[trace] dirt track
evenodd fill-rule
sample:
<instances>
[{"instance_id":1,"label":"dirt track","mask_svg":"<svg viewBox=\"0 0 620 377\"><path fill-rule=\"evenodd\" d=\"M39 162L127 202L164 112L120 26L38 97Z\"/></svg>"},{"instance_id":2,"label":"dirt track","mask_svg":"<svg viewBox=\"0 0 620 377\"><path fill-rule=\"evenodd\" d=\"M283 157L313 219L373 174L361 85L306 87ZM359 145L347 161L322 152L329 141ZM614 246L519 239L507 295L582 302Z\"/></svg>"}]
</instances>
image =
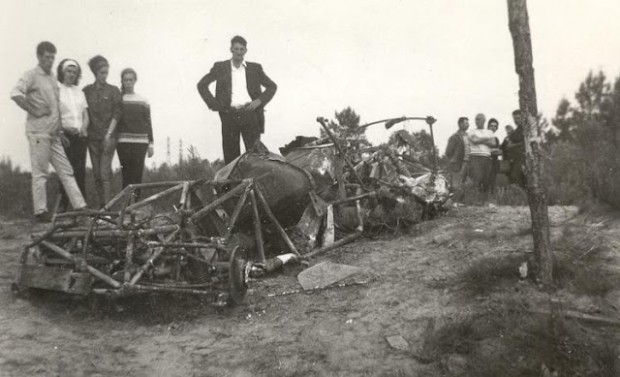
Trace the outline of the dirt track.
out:
<instances>
[{"instance_id":1,"label":"dirt track","mask_svg":"<svg viewBox=\"0 0 620 377\"><path fill-rule=\"evenodd\" d=\"M445 217L419 225L406 235L356 242L320 258L361 267L365 272L353 280L371 282L366 285L327 290L318 293L268 297L269 293L282 292L297 288L294 271L255 283L247 298L247 304L233 308L218 309L205 305L196 299L134 299L121 303L117 310L96 311L87 303L53 295L35 295L26 300L14 298L10 290L22 245L26 244L31 226L28 222L5 222L0 230L0 376L358 376L391 376L432 375L429 367L416 356L425 332L438 320L467 311L468 304L459 293L441 284L473 260L483 256L520 254L531 247L531 237L526 234L529 213L526 208L470 208L458 209ZM411 346L410 352L399 351L390 347L384 338L401 334ZM551 222L559 223L575 215L575 209L551 208ZM488 237L461 237L465 234L487 234L495 232Z\"/></svg>"}]
</instances>

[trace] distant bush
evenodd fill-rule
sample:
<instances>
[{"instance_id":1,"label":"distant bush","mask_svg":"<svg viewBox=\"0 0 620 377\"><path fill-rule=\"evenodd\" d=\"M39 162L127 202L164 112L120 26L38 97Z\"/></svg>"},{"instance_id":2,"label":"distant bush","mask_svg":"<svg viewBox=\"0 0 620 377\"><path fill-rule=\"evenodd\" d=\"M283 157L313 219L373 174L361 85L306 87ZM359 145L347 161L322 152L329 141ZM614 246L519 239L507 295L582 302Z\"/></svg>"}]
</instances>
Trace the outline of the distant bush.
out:
<instances>
[{"instance_id":1,"label":"distant bush","mask_svg":"<svg viewBox=\"0 0 620 377\"><path fill-rule=\"evenodd\" d=\"M15 217L29 216L32 212L31 176L30 172L23 172L17 167L13 166L12 161L6 157L0 160L0 214L4 216Z\"/></svg>"},{"instance_id":2,"label":"distant bush","mask_svg":"<svg viewBox=\"0 0 620 377\"><path fill-rule=\"evenodd\" d=\"M545 170L544 168L545 175L544 180L547 193L548 205L574 205L579 204L591 196L587 175L588 169L588 164L583 154L583 150L577 145L567 142L558 142L550 147L546 153L544 162Z\"/></svg>"},{"instance_id":3,"label":"distant bush","mask_svg":"<svg viewBox=\"0 0 620 377\"><path fill-rule=\"evenodd\" d=\"M179 163L173 165L163 164L156 168L146 170L143 178L144 182L172 181L179 180L189 180L206 179L211 180L219 169L224 166L223 161L218 159L211 163L207 160L201 159L197 151L193 146L188 149L187 157L179 161Z\"/></svg>"},{"instance_id":4,"label":"distant bush","mask_svg":"<svg viewBox=\"0 0 620 377\"><path fill-rule=\"evenodd\" d=\"M2 158L0 162L0 215L14 218L32 216L33 211L31 181L31 173L22 171L19 167L14 166L9 158ZM189 147L186 158L181 159L178 163L173 165L163 164L158 167L150 168L146 167L143 177L143 182L175 181L180 180L213 179L215 172L225 165L220 159L211 163L207 160L201 159L195 148ZM48 209L52 211L58 198L60 183L56 175L52 172L47 182L48 202ZM98 203L92 171L89 167L86 174L86 202L92 208L98 208ZM122 179L120 169L116 169L113 173L112 182L112 192L117 194L122 188Z\"/></svg>"},{"instance_id":5,"label":"distant bush","mask_svg":"<svg viewBox=\"0 0 620 377\"><path fill-rule=\"evenodd\" d=\"M595 74L590 72L581 84L575 95L575 104L566 99L562 100L552 121L553 127L549 127L545 135L547 140L546 149L547 154L545 175L550 204L575 204L589 200L601 201L620 209L620 152L620 76L611 84L602 72Z\"/></svg>"}]
</instances>

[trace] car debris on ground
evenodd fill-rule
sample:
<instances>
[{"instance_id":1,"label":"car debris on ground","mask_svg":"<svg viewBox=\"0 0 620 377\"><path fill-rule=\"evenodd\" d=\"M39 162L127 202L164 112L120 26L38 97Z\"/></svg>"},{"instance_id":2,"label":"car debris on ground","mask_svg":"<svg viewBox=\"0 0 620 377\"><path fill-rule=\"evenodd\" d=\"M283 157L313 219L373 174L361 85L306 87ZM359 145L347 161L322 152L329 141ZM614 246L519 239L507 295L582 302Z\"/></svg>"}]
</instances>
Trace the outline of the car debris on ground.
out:
<instances>
[{"instance_id":1,"label":"car debris on ground","mask_svg":"<svg viewBox=\"0 0 620 377\"><path fill-rule=\"evenodd\" d=\"M242 303L250 281L279 272L285 264L302 263L359 238L371 227L388 223L401 214L417 222L432 216L444 207L450 195L446 180L435 165L429 169L403 158L399 151L406 138L399 138L395 147L369 149L358 159L353 160L326 126L326 119L318 118L329 137L327 141L301 136L281 150L283 155L270 152L260 143L217 172L213 180L196 180L148 183L129 185L100 210L80 211L57 214L48 231L32 234L32 242L24 248L18 273L13 288L18 293L28 288L46 289L79 295L100 295L118 297L146 293L196 294L209 297L217 304ZM360 269L356 267L323 262L302 271L298 278L304 290L322 289L337 283ZM409 119L425 120L431 128L435 118L401 118L384 120L387 126ZM136 200L136 192L142 192L144 199Z\"/></svg>"}]
</instances>

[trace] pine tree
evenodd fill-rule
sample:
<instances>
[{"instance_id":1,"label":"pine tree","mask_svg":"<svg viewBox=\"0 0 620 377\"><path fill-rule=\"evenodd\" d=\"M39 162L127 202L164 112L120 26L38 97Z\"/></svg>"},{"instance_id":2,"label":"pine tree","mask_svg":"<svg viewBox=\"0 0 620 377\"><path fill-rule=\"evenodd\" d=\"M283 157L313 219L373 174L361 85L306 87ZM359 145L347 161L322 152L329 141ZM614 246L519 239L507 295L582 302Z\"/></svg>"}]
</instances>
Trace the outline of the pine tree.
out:
<instances>
[{"instance_id":1,"label":"pine tree","mask_svg":"<svg viewBox=\"0 0 620 377\"><path fill-rule=\"evenodd\" d=\"M356 153L361 149L371 145L366 137L364 128L360 128L360 117L351 107L347 107L342 110L335 112L334 116L337 122L331 121L329 122L328 127L335 137L339 140L341 145L348 151L352 153ZM321 137L326 139L327 135L324 130L321 130Z\"/></svg>"}]
</instances>

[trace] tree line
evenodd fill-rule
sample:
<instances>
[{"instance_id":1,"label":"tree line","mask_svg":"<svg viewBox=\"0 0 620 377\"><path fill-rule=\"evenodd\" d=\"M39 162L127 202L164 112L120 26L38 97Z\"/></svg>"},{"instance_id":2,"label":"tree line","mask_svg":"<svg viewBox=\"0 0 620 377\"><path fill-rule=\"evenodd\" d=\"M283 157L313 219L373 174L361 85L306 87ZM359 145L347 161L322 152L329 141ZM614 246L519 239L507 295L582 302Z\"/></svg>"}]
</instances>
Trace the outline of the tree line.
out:
<instances>
[{"instance_id":1,"label":"tree line","mask_svg":"<svg viewBox=\"0 0 620 377\"><path fill-rule=\"evenodd\" d=\"M620 77L610 81L602 71L595 73L591 71L580 84L572 101L565 98L561 100L549 126L545 129L545 148L548 167L545 172L556 187L550 187L551 191L561 188L565 191L563 197L565 201L574 202L586 200L602 201L620 209L620 198L617 194L620 190L620 98Z\"/></svg>"},{"instance_id":2,"label":"tree line","mask_svg":"<svg viewBox=\"0 0 620 377\"><path fill-rule=\"evenodd\" d=\"M554 116L545 128L544 137L544 176L550 205L564 205L579 204L589 200L601 201L620 209L620 157L620 76L610 81L603 71L588 73L577 89L572 101L566 98L561 100ZM32 205L30 190L30 173L22 171L7 157L0 160L0 214L7 216L27 216ZM195 148L191 147L187 150L187 157L175 164L164 164L158 167L146 168L144 181L209 178L224 164L220 159L212 162L201 159ZM372 146L365 136L365 128L360 127L360 115L350 106L334 113L334 120L328 125L338 139L343 140L348 151L354 154ZM423 165L432 166L431 150L441 157L425 129L413 132L403 129L393 131L387 144L394 143L397 137L406 137L414 157ZM58 185L56 180L50 180L49 191L55 193ZM92 190L94 183L89 180L88 184ZM55 200L56 196L51 194L50 201ZM120 177L115 177L114 182L118 183Z\"/></svg>"}]
</instances>

